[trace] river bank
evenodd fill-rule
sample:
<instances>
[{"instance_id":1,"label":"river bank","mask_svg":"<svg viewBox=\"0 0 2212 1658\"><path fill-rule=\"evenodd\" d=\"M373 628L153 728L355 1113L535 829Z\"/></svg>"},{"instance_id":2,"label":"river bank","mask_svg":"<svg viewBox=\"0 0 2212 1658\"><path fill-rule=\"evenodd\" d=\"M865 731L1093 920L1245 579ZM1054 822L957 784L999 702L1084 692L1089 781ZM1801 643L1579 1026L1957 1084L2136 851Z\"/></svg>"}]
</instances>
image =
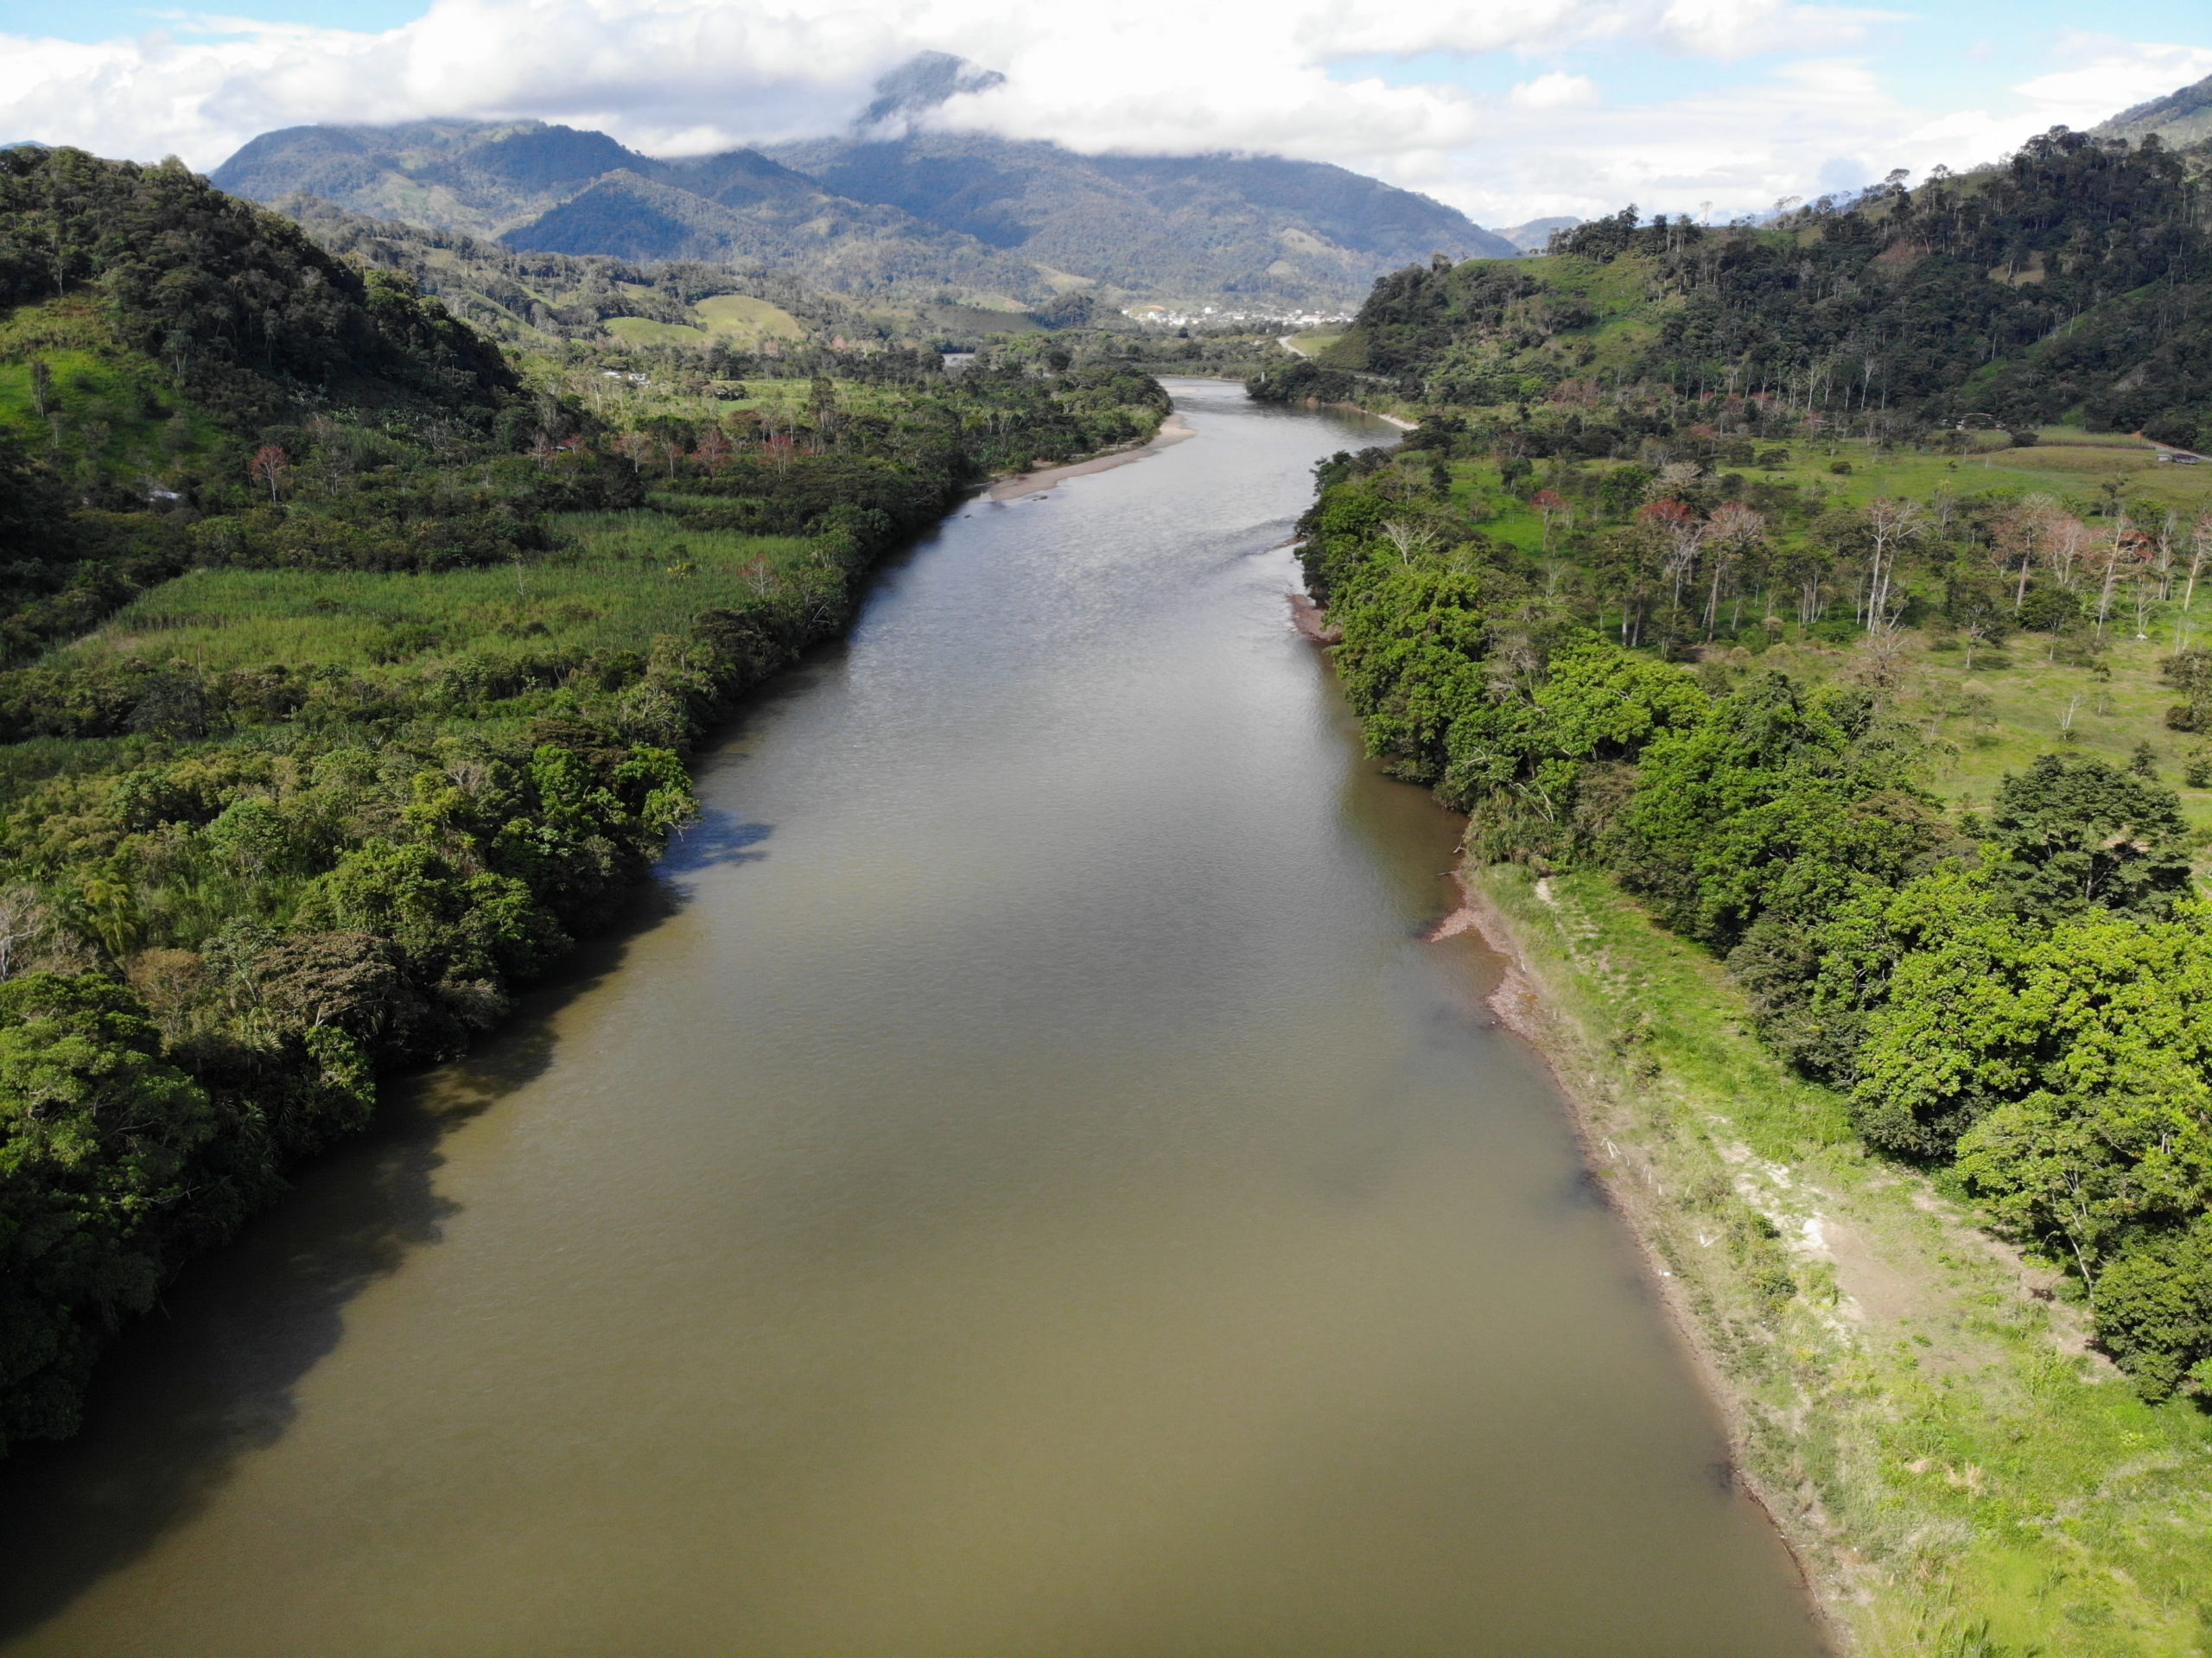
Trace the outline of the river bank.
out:
<instances>
[{"instance_id":1,"label":"river bank","mask_svg":"<svg viewBox=\"0 0 2212 1658\"><path fill-rule=\"evenodd\" d=\"M1198 435L1180 413L1170 413L1151 435L1141 442L1105 451L1075 461L1014 475L992 482L986 492L993 500L1007 501L1046 492L1070 478L1093 474L1137 461Z\"/></svg>"},{"instance_id":2,"label":"river bank","mask_svg":"<svg viewBox=\"0 0 2212 1658\"><path fill-rule=\"evenodd\" d=\"M1729 1425L1738 1478L1769 1512L1798 1560L1840 1650L1879 1658L1924 1654L2176 1655L2205 1651L2212 1610L2201 1598L2201 1540L2212 1516L2212 1440L2202 1414L2183 1403L2149 1408L2084 1341L2085 1319L2061 1298L2061 1280L1979 1229L1967 1211L1918 1174L1869 1157L1850 1135L1839 1096L1790 1077L1751 1034L1743 997L1709 958L1660 931L1603 876L1582 872L1539 880L1513 866L1465 870L1464 925L1477 925L1510 965L1494 1010L1542 1052L1573 1103L1590 1167L1634 1236Z\"/></svg>"}]
</instances>

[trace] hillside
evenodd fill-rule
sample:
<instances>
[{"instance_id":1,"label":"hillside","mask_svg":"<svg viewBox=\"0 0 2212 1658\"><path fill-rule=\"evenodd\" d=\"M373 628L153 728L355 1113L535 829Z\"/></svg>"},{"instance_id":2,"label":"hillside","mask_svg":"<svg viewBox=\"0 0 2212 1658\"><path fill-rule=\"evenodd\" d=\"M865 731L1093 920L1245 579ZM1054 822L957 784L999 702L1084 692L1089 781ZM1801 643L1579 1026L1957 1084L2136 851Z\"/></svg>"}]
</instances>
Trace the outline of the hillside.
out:
<instances>
[{"instance_id":1,"label":"hillside","mask_svg":"<svg viewBox=\"0 0 2212 1658\"><path fill-rule=\"evenodd\" d=\"M2119 138L2138 143L2153 135L2169 148L2180 149L2212 142L2212 77L2123 111L2092 130L2092 137Z\"/></svg>"},{"instance_id":2,"label":"hillside","mask_svg":"<svg viewBox=\"0 0 2212 1658\"><path fill-rule=\"evenodd\" d=\"M1264 156L1084 156L1052 144L906 130L950 92L982 84L951 59L887 75L863 125L849 137L671 161L641 156L602 134L537 122L420 122L390 127L307 126L261 134L212 175L218 187L269 204L308 195L359 214L539 251L620 259L766 264L858 296L896 295L911 303L957 299L1007 309L1035 309L1079 289L1116 304L1129 297L1301 307L1354 305L1376 276L1410 258L1510 255L1513 246L1436 201L1334 167Z\"/></svg>"},{"instance_id":3,"label":"hillside","mask_svg":"<svg viewBox=\"0 0 2212 1658\"><path fill-rule=\"evenodd\" d=\"M1301 304L1352 303L1382 272L1440 250L1454 257L1510 256L1513 246L1440 202L1330 165L1264 156L1083 156L1048 143L1020 143L986 134L923 133L893 138L832 138L773 147L768 154L841 195L903 210L1058 270L1131 293Z\"/></svg>"},{"instance_id":4,"label":"hillside","mask_svg":"<svg viewBox=\"0 0 2212 1658\"><path fill-rule=\"evenodd\" d=\"M2058 131L2031 141L2002 166L1959 178L1938 175L1914 191L1892 181L1847 203L1825 201L1769 226L1707 228L1664 217L1643 224L1633 208L1567 232L1549 257L1408 267L1380 283L1350 330L1311 368L1277 384L1285 393L1326 370L1373 377L1414 402L1466 406L1547 403L1592 410L1664 402L1808 416L1862 431L1901 432L1963 418L2016 427L2075 418L2093 430L2142 431L2187 448L2212 442L2212 238L2197 221L2189 164L2164 147Z\"/></svg>"}]
</instances>

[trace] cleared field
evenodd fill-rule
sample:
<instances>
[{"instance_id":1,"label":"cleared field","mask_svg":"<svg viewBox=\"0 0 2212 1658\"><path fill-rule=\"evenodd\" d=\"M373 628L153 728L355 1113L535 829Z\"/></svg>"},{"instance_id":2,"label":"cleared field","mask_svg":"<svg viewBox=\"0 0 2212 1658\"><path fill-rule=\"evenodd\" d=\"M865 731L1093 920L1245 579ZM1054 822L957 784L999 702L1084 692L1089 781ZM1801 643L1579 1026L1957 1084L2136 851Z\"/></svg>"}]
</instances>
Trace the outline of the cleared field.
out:
<instances>
[{"instance_id":1,"label":"cleared field","mask_svg":"<svg viewBox=\"0 0 2212 1658\"><path fill-rule=\"evenodd\" d=\"M138 600L97 632L48 659L66 664L132 653L214 670L277 663L327 664L365 671L403 662L410 674L448 658L647 649L657 634L682 634L702 609L749 607L800 583L815 566L810 540L686 531L661 514L643 511L571 515L559 521L570 545L541 562L424 575L224 569L191 571Z\"/></svg>"},{"instance_id":2,"label":"cleared field","mask_svg":"<svg viewBox=\"0 0 2212 1658\"><path fill-rule=\"evenodd\" d=\"M221 439L218 427L165 390L149 364L120 350L104 319L86 300L73 297L19 308L0 328L0 424L11 428L37 451L61 463L115 477L166 475L182 458L201 453ZM34 383L34 362L46 370L43 414Z\"/></svg>"},{"instance_id":3,"label":"cleared field","mask_svg":"<svg viewBox=\"0 0 2212 1658\"><path fill-rule=\"evenodd\" d=\"M1973 652L1940 619L1905 632L1891 696L1894 707L1932 738L1926 784L1945 797L1969 808L1986 804L2001 779L2057 746L2128 765L2146 743L2161 780L2180 791L2185 811L2212 841L2212 790L2187 787L2183 765L2196 753L2212 751L2212 736L2170 730L2164 717L2180 696L2161 678L2161 664L2183 645L2212 643L2212 580L2206 581L2185 610L2178 581L2172 599L2137 608L2132 597L2121 595L2102 634L2069 640L2024 631ZM2162 464L2139 439L2051 427L2034 448L2004 448L1959 457L1870 450L1863 441L1789 444L1790 460L1780 467L1738 466L1748 490L1760 480L1781 480L1821 494L1829 507L1859 508L1880 495L1917 501L2048 495L2085 518L2117 502L2139 522L2156 526L2171 511L2183 530L2212 506L2212 467ZM1505 487L1494 464L1461 460L1449 466L1451 498L1488 536L1545 558L1546 530L1540 516ZM1760 651L1722 643L1718 656L1738 670L1777 670L1810 683L1866 671L1866 646L1806 639L1791 626L1783 641ZM1924 569L1908 578L1930 607L1941 601L1942 581ZM1572 562L1558 551L1555 529L1548 563L1571 580ZM1621 463L1585 462L1601 473Z\"/></svg>"},{"instance_id":4,"label":"cleared field","mask_svg":"<svg viewBox=\"0 0 2212 1658\"><path fill-rule=\"evenodd\" d=\"M706 333L699 328L636 317L619 317L607 320L602 326L609 335L629 345L672 345L701 347L709 343Z\"/></svg>"},{"instance_id":5,"label":"cleared field","mask_svg":"<svg viewBox=\"0 0 2212 1658\"><path fill-rule=\"evenodd\" d=\"M739 295L722 295L697 301L690 308L709 333L735 343L752 344L771 338L793 340L804 338L805 327L789 313L765 300Z\"/></svg>"}]
</instances>

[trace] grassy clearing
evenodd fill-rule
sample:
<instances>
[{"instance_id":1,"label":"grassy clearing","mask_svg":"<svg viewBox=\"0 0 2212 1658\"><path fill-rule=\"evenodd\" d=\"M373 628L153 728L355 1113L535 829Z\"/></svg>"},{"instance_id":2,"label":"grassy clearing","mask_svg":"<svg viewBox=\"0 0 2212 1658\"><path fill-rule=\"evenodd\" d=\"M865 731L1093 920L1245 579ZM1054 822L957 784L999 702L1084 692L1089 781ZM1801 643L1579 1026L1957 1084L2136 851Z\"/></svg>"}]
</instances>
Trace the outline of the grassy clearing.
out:
<instances>
[{"instance_id":1,"label":"grassy clearing","mask_svg":"<svg viewBox=\"0 0 2212 1658\"><path fill-rule=\"evenodd\" d=\"M91 301L74 297L18 308L0 326L0 424L12 429L66 473L84 477L165 477L181 461L219 442L222 433L206 416L180 401L152 363L121 347ZM43 414L34 387L34 363L44 365L48 377Z\"/></svg>"},{"instance_id":2,"label":"grassy clearing","mask_svg":"<svg viewBox=\"0 0 2212 1658\"><path fill-rule=\"evenodd\" d=\"M1840 505L1859 505L1882 495L1927 500L1946 492L1961 496L1984 492L2053 494L2080 512L2102 505L2108 485L2118 485L2126 502L2174 510L2191 518L2212 505L2212 466L2179 467L2159 462L2147 444L2121 434L2092 434L2077 428L2048 427L2033 447L2012 448L1983 434L1975 452L1955 457L1891 449L1872 450L1863 441L1804 441L1771 447L1789 453L1789 463L1762 473L1803 485L1818 484ZM1831 469L1839 460L1850 468L1845 474Z\"/></svg>"},{"instance_id":3,"label":"grassy clearing","mask_svg":"<svg viewBox=\"0 0 2212 1658\"><path fill-rule=\"evenodd\" d=\"M686 530L664 516L645 511L569 515L557 521L568 546L534 564L417 575L284 570L192 570L143 596L94 633L49 658L64 664L133 653L216 670L273 663L329 664L365 670L404 660L410 674L462 655L518 656L552 651L645 650L657 634L682 634L702 609L753 606L766 594L797 581L810 566L815 543L806 539Z\"/></svg>"},{"instance_id":4,"label":"grassy clearing","mask_svg":"<svg viewBox=\"0 0 2212 1658\"><path fill-rule=\"evenodd\" d=\"M1897 708L1936 739L1927 783L1938 792L1967 808L1986 805L2005 774L2020 772L2039 753L2066 747L2125 766L2140 743L2150 743L2161 781L2177 790L2191 821L2212 831L2212 790L2189 788L2182 773L2182 760L2206 744L2203 737L2167 730L2163 716L2177 696L2160 677L2159 664L2174 649L2175 622L2169 619L2150 638L2118 638L2094 665L2053 660L2048 636L2018 634L2004 651L1980 653L1969 671L1956 638L1921 631L1908 633ZM1803 644L1776 646L1755 660L1808 682L1820 682L1858 669L1864 651Z\"/></svg>"},{"instance_id":5,"label":"grassy clearing","mask_svg":"<svg viewBox=\"0 0 2212 1658\"><path fill-rule=\"evenodd\" d=\"M1869 1156L1851 1140L1839 1096L1791 1077L1748 1031L1744 1001L1708 957L1658 931L1601 875L1579 873L1537 884L1523 870L1497 867L1472 877L1500 912L1542 994L1549 1049L1584 1105L1593 1162L1664 1268L1734 1415L1744 1469L1795 1544L1848 1643L1871 1657L1993 1652L2059 1658L2173 1658L2212 1653L2212 1585L2205 1575L2204 1538L2212 1533L2212 1416L2184 1401L2147 1407L2105 1362L2087 1352L2061 1275L1992 1242L1928 1179ZM1969 1643L1985 1622L1994 1648Z\"/></svg>"},{"instance_id":6,"label":"grassy clearing","mask_svg":"<svg viewBox=\"0 0 2212 1658\"><path fill-rule=\"evenodd\" d=\"M767 339L798 340L805 337L805 327L789 313L765 300L736 295L722 295L697 301L690 308L709 333L741 346L753 346Z\"/></svg>"},{"instance_id":7,"label":"grassy clearing","mask_svg":"<svg viewBox=\"0 0 2212 1658\"><path fill-rule=\"evenodd\" d=\"M607 334L623 344L632 346L664 345L702 348L709 342L706 333L698 327L632 316L607 319L601 326Z\"/></svg>"}]
</instances>

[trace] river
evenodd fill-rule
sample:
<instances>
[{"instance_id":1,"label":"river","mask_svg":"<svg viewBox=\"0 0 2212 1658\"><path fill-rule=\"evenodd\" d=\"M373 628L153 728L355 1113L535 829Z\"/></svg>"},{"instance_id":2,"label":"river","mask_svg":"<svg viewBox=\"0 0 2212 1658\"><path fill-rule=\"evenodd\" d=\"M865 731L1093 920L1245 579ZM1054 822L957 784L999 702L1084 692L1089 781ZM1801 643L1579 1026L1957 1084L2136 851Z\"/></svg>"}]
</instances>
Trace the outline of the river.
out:
<instances>
[{"instance_id":1,"label":"river","mask_svg":"<svg viewBox=\"0 0 2212 1658\"><path fill-rule=\"evenodd\" d=\"M194 1269L107 1363L82 1438L0 1467L0 1638L29 1658L1810 1658L1821 1649L1787 1554L1727 1474L1725 1440L1612 1214L1593 1198L1554 1084L1481 1004L1497 967L1471 939L1421 942L1446 906L1456 824L1366 763L1324 659L1290 628L1287 535L1322 455L1391 436L1361 416L1252 408L1230 385L1176 383L1194 440L1021 502L975 501L880 577L849 643L791 675L699 767L705 818L675 849L631 922L493 1043L398 1099L378 1133L321 1163L236 1245Z\"/></svg>"}]
</instances>

